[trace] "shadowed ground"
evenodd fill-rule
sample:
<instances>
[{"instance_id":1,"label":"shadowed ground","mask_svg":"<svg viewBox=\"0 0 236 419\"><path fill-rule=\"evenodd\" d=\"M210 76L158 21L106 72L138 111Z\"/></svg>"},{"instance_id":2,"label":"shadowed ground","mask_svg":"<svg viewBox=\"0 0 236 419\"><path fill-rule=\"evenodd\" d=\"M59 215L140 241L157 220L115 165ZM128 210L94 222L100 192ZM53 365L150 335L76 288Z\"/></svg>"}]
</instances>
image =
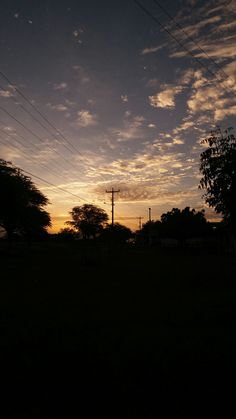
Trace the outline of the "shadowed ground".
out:
<instances>
[{"instance_id":1,"label":"shadowed ground","mask_svg":"<svg viewBox=\"0 0 236 419\"><path fill-rule=\"evenodd\" d=\"M56 244L34 245L29 249L18 246L9 254L1 252L0 308L1 312L1 347L2 381L4 388L2 395L6 402L7 412L5 417L56 418L138 417L149 418L166 417L172 414L176 417L221 413L226 414L234 402L236 364L235 307L236 297L235 266L229 258L222 258L218 255L168 250L149 249L108 250L92 243L83 249L80 242L68 244Z\"/></svg>"}]
</instances>

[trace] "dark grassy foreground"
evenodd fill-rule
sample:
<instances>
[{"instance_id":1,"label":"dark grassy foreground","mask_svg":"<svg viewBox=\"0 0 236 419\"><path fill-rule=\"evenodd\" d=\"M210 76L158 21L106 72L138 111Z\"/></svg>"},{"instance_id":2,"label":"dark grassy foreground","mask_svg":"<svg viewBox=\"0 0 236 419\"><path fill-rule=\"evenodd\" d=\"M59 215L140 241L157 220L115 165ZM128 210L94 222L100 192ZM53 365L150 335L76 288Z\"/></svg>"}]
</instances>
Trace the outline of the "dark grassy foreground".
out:
<instances>
[{"instance_id":1,"label":"dark grassy foreground","mask_svg":"<svg viewBox=\"0 0 236 419\"><path fill-rule=\"evenodd\" d=\"M236 345L235 322L236 283L235 266L230 259L219 255L167 250L147 249L111 250L93 246L84 250L79 242L70 244L57 244L33 245L31 249L16 247L11 254L1 252L0 300L1 314L1 381L4 387L1 396L7 411L3 415L3 403L1 409L1 417L34 418L87 418L110 417L128 418L196 417L214 417L216 412L226 418L235 401Z\"/></svg>"}]
</instances>

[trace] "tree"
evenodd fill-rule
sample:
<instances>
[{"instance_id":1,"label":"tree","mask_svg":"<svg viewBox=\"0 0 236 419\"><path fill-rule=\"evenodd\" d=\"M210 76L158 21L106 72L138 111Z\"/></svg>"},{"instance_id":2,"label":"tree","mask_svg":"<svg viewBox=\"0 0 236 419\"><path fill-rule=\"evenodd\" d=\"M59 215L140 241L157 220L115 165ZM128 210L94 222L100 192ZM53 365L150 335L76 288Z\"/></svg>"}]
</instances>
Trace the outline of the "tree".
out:
<instances>
[{"instance_id":1,"label":"tree","mask_svg":"<svg viewBox=\"0 0 236 419\"><path fill-rule=\"evenodd\" d=\"M133 234L131 230L127 227L119 223L114 223L114 225L109 224L103 231L101 235L101 239L105 241L107 241L119 244L125 243L130 239L132 238Z\"/></svg>"},{"instance_id":2,"label":"tree","mask_svg":"<svg viewBox=\"0 0 236 419\"><path fill-rule=\"evenodd\" d=\"M65 241L72 241L79 237L79 235L74 229L70 228L62 228L57 235L57 239L58 238Z\"/></svg>"},{"instance_id":3,"label":"tree","mask_svg":"<svg viewBox=\"0 0 236 419\"><path fill-rule=\"evenodd\" d=\"M98 207L91 204L85 204L83 205L74 207L70 213L72 217L72 221L68 221L67 223L77 230L82 234L83 238L88 239L91 237L95 238L97 234L101 233L105 224L108 220L108 216L104 210Z\"/></svg>"},{"instance_id":4,"label":"tree","mask_svg":"<svg viewBox=\"0 0 236 419\"><path fill-rule=\"evenodd\" d=\"M0 208L0 226L4 228L10 241L14 233L19 233L29 238L46 232L46 227L51 226L50 215L43 209L48 203L48 199L38 190L29 177L24 175L21 169L13 166L10 162L0 159L0 195L1 199Z\"/></svg>"},{"instance_id":5,"label":"tree","mask_svg":"<svg viewBox=\"0 0 236 419\"><path fill-rule=\"evenodd\" d=\"M161 221L154 221L148 222L144 225L142 229L142 235L147 241L150 236L154 238L154 239L169 238L177 239L182 245L186 239L191 238L201 237L206 235L211 232L211 228L205 217L204 210L200 211L196 211L195 209L190 209L190 207L187 207L182 210L175 208L168 212L161 215Z\"/></svg>"},{"instance_id":6,"label":"tree","mask_svg":"<svg viewBox=\"0 0 236 419\"><path fill-rule=\"evenodd\" d=\"M210 207L214 207L216 213L222 214L224 219L231 228L235 236L236 234L236 138L231 132L233 128L228 128L223 133L219 127L216 130L212 131L210 135L202 141L203 144L207 144L208 148L200 154L200 171L202 175L199 186L202 189L206 188L206 192L203 196Z\"/></svg>"},{"instance_id":7,"label":"tree","mask_svg":"<svg viewBox=\"0 0 236 419\"><path fill-rule=\"evenodd\" d=\"M183 242L188 238L199 237L206 235L210 231L210 227L206 219L204 210L198 211L194 209L190 210L190 207L187 207L182 210L174 208L170 211L161 215L161 226L160 230L162 237L169 237L177 239Z\"/></svg>"}]
</instances>

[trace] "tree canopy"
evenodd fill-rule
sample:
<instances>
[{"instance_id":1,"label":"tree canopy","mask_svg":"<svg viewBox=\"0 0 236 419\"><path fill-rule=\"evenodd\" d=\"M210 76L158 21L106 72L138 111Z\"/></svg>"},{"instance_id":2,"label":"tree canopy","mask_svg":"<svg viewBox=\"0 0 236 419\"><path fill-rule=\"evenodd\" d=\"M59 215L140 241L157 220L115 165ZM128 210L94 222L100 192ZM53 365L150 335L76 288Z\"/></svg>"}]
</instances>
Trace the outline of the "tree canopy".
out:
<instances>
[{"instance_id":1,"label":"tree canopy","mask_svg":"<svg viewBox=\"0 0 236 419\"><path fill-rule=\"evenodd\" d=\"M91 204L83 204L85 205L73 207L70 213L72 217L72 221L66 222L82 234L83 238L88 239L92 237L95 238L97 234L101 233L102 230L105 224L108 220L108 216L105 211L101 208Z\"/></svg>"},{"instance_id":2,"label":"tree canopy","mask_svg":"<svg viewBox=\"0 0 236 419\"><path fill-rule=\"evenodd\" d=\"M9 238L16 232L29 237L46 232L46 227L51 226L50 216L43 208L48 204L48 200L37 188L28 176L25 176L20 168L14 167L10 162L0 159L0 195L1 199L0 208L0 226L6 230Z\"/></svg>"},{"instance_id":3,"label":"tree canopy","mask_svg":"<svg viewBox=\"0 0 236 419\"><path fill-rule=\"evenodd\" d=\"M172 237L180 240L184 240L191 237L197 237L205 235L209 231L209 227L206 219L204 210L198 211L194 209L190 209L190 207L187 207L182 210L174 208L170 211L166 213L162 214L161 218L162 234L167 237Z\"/></svg>"},{"instance_id":4,"label":"tree canopy","mask_svg":"<svg viewBox=\"0 0 236 419\"><path fill-rule=\"evenodd\" d=\"M194 209L190 209L190 207L187 207L182 210L175 208L168 212L161 215L161 221L154 221L148 222L144 225L142 230L144 235L154 235L160 238L173 238L178 240L182 242L188 238L201 237L205 235L210 232L211 228L205 217L204 210L198 211Z\"/></svg>"},{"instance_id":5,"label":"tree canopy","mask_svg":"<svg viewBox=\"0 0 236 419\"><path fill-rule=\"evenodd\" d=\"M206 189L206 193L203 195L210 207L214 207L216 212L222 214L224 219L233 229L234 233L236 233L236 138L231 132L233 128L228 128L223 133L219 127L216 130L212 131L210 135L202 141L203 144L207 144L208 148L200 154L200 171L202 175L199 187L202 189Z\"/></svg>"},{"instance_id":6,"label":"tree canopy","mask_svg":"<svg viewBox=\"0 0 236 419\"><path fill-rule=\"evenodd\" d=\"M119 244L124 243L125 243L130 239L132 238L133 234L131 230L127 227L119 223L114 223L113 227L111 224L107 225L105 229L103 231L101 236L101 240L108 241Z\"/></svg>"}]
</instances>

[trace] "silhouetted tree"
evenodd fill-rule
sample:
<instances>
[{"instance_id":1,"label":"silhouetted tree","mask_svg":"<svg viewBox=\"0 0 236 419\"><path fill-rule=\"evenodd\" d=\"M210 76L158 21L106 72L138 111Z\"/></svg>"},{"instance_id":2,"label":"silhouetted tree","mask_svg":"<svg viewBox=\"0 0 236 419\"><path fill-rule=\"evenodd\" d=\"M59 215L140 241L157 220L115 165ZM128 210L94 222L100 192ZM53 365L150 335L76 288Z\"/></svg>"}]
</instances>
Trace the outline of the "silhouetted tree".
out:
<instances>
[{"instance_id":1,"label":"silhouetted tree","mask_svg":"<svg viewBox=\"0 0 236 419\"><path fill-rule=\"evenodd\" d=\"M199 211L195 211L195 209L190 210L190 207L187 207L182 210L174 208L170 211L166 213L162 214L161 219L161 229L160 229L162 237L171 237L177 239L183 243L187 238L200 237L206 235L211 229L209 224L206 219L204 210Z\"/></svg>"},{"instance_id":2,"label":"silhouetted tree","mask_svg":"<svg viewBox=\"0 0 236 419\"><path fill-rule=\"evenodd\" d=\"M190 207L186 207L185 209L181 210L177 208L174 208L170 211L161 215L161 221L154 221L148 222L144 224L142 229L141 234L145 239L148 243L150 236L155 240L163 238L171 238L179 240L182 245L186 239L190 238L201 237L206 235L211 232L211 228L210 224L206 221L204 210L200 211L195 211L195 209L190 210Z\"/></svg>"},{"instance_id":3,"label":"silhouetted tree","mask_svg":"<svg viewBox=\"0 0 236 419\"><path fill-rule=\"evenodd\" d=\"M207 144L208 148L200 154L200 171L203 176L200 181L199 187L202 189L206 188L206 193L204 195L206 201L210 207L214 207L216 212L222 214L224 219L231 228L235 236L236 234L236 138L231 132L232 128L229 128L223 132L218 127L216 130L212 131L210 135L201 142Z\"/></svg>"},{"instance_id":4,"label":"silhouetted tree","mask_svg":"<svg viewBox=\"0 0 236 419\"><path fill-rule=\"evenodd\" d=\"M113 227L110 223L106 228L105 227L101 235L101 239L105 241L107 241L120 244L122 243L126 243L128 240L132 238L133 234L131 230L127 227L119 223L114 223Z\"/></svg>"},{"instance_id":5,"label":"silhouetted tree","mask_svg":"<svg viewBox=\"0 0 236 419\"><path fill-rule=\"evenodd\" d=\"M46 233L46 227L51 226L50 215L42 208L48 204L48 200L36 187L29 177L24 175L21 169L13 166L10 162L0 159L0 226L6 230L9 239L10 241L14 233L19 233L30 239L31 238Z\"/></svg>"},{"instance_id":6,"label":"silhouetted tree","mask_svg":"<svg viewBox=\"0 0 236 419\"><path fill-rule=\"evenodd\" d=\"M74 230L75 229L69 228L62 228L57 235L57 238L62 239L60 240L70 241L74 240L79 237L79 233Z\"/></svg>"},{"instance_id":7,"label":"silhouetted tree","mask_svg":"<svg viewBox=\"0 0 236 419\"><path fill-rule=\"evenodd\" d=\"M85 204L83 205L74 207L70 213L72 217L72 221L68 221L67 224L71 225L74 228L81 233L84 239L88 239L91 237L95 238L102 231L105 224L108 220L108 216L104 210L98 207L91 204Z\"/></svg>"}]
</instances>

